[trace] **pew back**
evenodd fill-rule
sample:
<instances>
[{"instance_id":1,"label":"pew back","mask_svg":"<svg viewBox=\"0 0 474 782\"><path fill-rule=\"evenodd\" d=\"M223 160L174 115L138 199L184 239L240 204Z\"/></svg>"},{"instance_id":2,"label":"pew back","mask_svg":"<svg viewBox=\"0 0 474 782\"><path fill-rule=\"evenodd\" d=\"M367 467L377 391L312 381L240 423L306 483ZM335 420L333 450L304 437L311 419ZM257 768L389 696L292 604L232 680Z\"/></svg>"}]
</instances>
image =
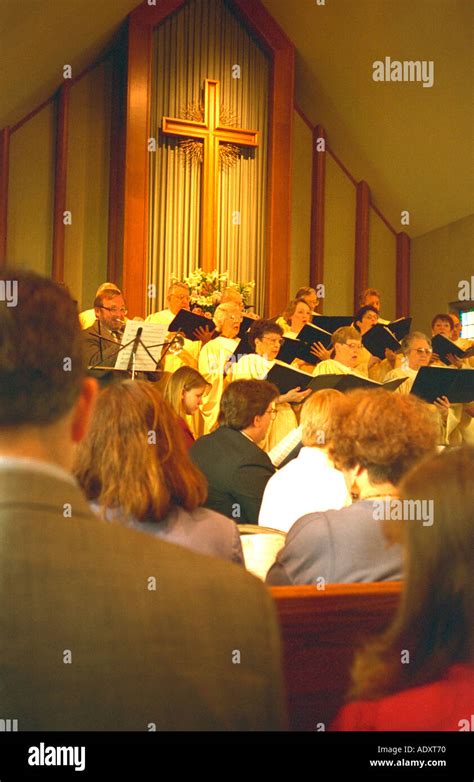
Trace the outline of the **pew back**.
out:
<instances>
[{"instance_id":1,"label":"pew back","mask_svg":"<svg viewBox=\"0 0 474 782\"><path fill-rule=\"evenodd\" d=\"M275 602L280 621L282 636L285 678L291 730L327 730L343 702L350 683L350 670L354 652L365 639L384 630L391 621L398 603L401 591L401 582L382 582L376 583L327 585L323 591L314 586L270 587L269 590Z\"/></svg>"}]
</instances>

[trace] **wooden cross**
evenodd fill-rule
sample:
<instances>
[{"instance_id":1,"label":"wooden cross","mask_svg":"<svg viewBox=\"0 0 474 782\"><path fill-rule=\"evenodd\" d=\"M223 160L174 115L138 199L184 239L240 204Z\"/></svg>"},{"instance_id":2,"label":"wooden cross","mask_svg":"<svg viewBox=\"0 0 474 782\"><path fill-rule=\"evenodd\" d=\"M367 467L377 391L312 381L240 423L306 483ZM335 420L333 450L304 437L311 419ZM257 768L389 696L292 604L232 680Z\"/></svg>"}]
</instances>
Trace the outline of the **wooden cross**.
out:
<instances>
[{"instance_id":1,"label":"wooden cross","mask_svg":"<svg viewBox=\"0 0 474 782\"><path fill-rule=\"evenodd\" d=\"M204 85L204 122L164 117L162 121L162 133L183 137L202 139L204 145L203 156L200 253L202 269L209 271L216 268L218 202L219 194L219 143L230 143L250 147L258 147L258 131L220 126L220 85L218 81L206 79Z\"/></svg>"}]
</instances>

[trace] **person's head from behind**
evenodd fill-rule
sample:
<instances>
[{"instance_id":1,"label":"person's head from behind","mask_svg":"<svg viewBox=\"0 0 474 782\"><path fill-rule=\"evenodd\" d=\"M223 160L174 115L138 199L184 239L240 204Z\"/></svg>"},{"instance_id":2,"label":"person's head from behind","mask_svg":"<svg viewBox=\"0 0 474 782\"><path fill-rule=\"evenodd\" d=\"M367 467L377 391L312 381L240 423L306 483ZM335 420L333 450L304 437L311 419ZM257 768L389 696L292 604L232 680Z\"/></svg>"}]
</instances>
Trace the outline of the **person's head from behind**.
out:
<instances>
[{"instance_id":1,"label":"person's head from behind","mask_svg":"<svg viewBox=\"0 0 474 782\"><path fill-rule=\"evenodd\" d=\"M412 332L403 339L401 345L402 351L408 363L409 368L413 370L418 370L423 366L427 366L430 362L432 354L431 340L426 337L422 332Z\"/></svg>"},{"instance_id":2,"label":"person's head from behind","mask_svg":"<svg viewBox=\"0 0 474 782\"><path fill-rule=\"evenodd\" d=\"M279 395L277 387L267 381L250 379L252 380L238 380L231 383L225 390L221 398L219 417L219 424L235 430L245 432L256 443L261 442L265 437L275 414L275 402Z\"/></svg>"},{"instance_id":3,"label":"person's head from behind","mask_svg":"<svg viewBox=\"0 0 474 782\"><path fill-rule=\"evenodd\" d=\"M331 442L335 435L334 427L335 411L337 407L343 399L343 395L340 391L333 389L324 389L314 392L304 403L301 412L300 422L302 429L302 445L308 447L312 447L324 449L328 449Z\"/></svg>"},{"instance_id":4,"label":"person's head from behind","mask_svg":"<svg viewBox=\"0 0 474 782\"><path fill-rule=\"evenodd\" d=\"M257 354L270 360L274 360L278 354L283 340L283 329L276 323L270 320L260 319L253 324L248 333L248 340L250 345Z\"/></svg>"},{"instance_id":5,"label":"person's head from behind","mask_svg":"<svg viewBox=\"0 0 474 782\"><path fill-rule=\"evenodd\" d=\"M303 299L310 307L311 311L315 311L319 303L319 300L317 294L316 289L312 287L303 287L297 290L295 295L295 299Z\"/></svg>"},{"instance_id":6,"label":"person's head from behind","mask_svg":"<svg viewBox=\"0 0 474 782\"><path fill-rule=\"evenodd\" d=\"M367 288L360 294L359 299L359 307L361 307L369 305L375 308L380 313L381 301L381 297L380 293L377 289L373 288Z\"/></svg>"},{"instance_id":7,"label":"person's head from behind","mask_svg":"<svg viewBox=\"0 0 474 782\"><path fill-rule=\"evenodd\" d=\"M346 394L334 414L334 426L337 434L330 447L331 455L336 466L344 472L348 488L361 496L394 493L404 475L422 458L435 450L439 435L439 423L437 413L427 404L414 396L392 393L382 389L370 390L357 390Z\"/></svg>"},{"instance_id":8,"label":"person's head from behind","mask_svg":"<svg viewBox=\"0 0 474 782\"><path fill-rule=\"evenodd\" d=\"M183 283L176 282L171 284L168 289L167 296L168 309L175 315L182 309L190 310L190 295L188 286Z\"/></svg>"},{"instance_id":9,"label":"person's head from behind","mask_svg":"<svg viewBox=\"0 0 474 782\"><path fill-rule=\"evenodd\" d=\"M298 333L306 324L311 322L312 314L311 316L312 311L310 306L303 298L290 301L283 315L284 320L289 324L292 331Z\"/></svg>"},{"instance_id":10,"label":"person's head from behind","mask_svg":"<svg viewBox=\"0 0 474 782\"><path fill-rule=\"evenodd\" d=\"M239 332L243 318L242 311L239 305L234 302L228 302L220 305L216 308L213 319L216 325L216 328L220 335L226 338L235 339Z\"/></svg>"},{"instance_id":11,"label":"person's head from behind","mask_svg":"<svg viewBox=\"0 0 474 782\"><path fill-rule=\"evenodd\" d=\"M393 623L384 635L370 643L358 656L354 665L352 697L377 697L439 679L451 665L459 663L474 664L474 480L474 448L465 446L433 455L423 460L406 474L400 485L400 496L407 508L431 504L432 523L426 524L427 513L416 514L405 511L403 520L390 522L390 538L403 543L405 550L405 584L398 610ZM404 648L410 651L409 665L403 662L400 653Z\"/></svg>"},{"instance_id":12,"label":"person's head from behind","mask_svg":"<svg viewBox=\"0 0 474 782\"><path fill-rule=\"evenodd\" d=\"M354 327L363 335L366 333L377 324L379 315L378 311L373 305L363 305L354 316Z\"/></svg>"},{"instance_id":13,"label":"person's head from behind","mask_svg":"<svg viewBox=\"0 0 474 782\"><path fill-rule=\"evenodd\" d=\"M431 323L432 332L432 336L441 335L451 340L453 336L453 331L454 325L453 321L450 315L440 313L435 315Z\"/></svg>"},{"instance_id":14,"label":"person's head from behind","mask_svg":"<svg viewBox=\"0 0 474 782\"><path fill-rule=\"evenodd\" d=\"M65 288L32 272L5 268L0 271L0 282L14 284L17 291L17 306L8 306L6 301L0 301L0 452L4 454L30 456L53 462L70 469L73 457L74 446L85 434L97 392L97 381L85 377L82 339L76 304Z\"/></svg>"},{"instance_id":15,"label":"person's head from behind","mask_svg":"<svg viewBox=\"0 0 474 782\"><path fill-rule=\"evenodd\" d=\"M183 365L169 376L164 387L163 395L165 399L170 405L178 416L193 415L198 409L202 403L203 397L209 388L209 384L198 371L191 367Z\"/></svg>"},{"instance_id":16,"label":"person's head from behind","mask_svg":"<svg viewBox=\"0 0 474 782\"><path fill-rule=\"evenodd\" d=\"M334 349L334 358L348 368L352 369L358 364L360 357L360 353L362 345L361 340L361 334L352 326L346 326L338 329L333 333L331 341Z\"/></svg>"},{"instance_id":17,"label":"person's head from behind","mask_svg":"<svg viewBox=\"0 0 474 782\"><path fill-rule=\"evenodd\" d=\"M129 380L109 386L99 395L88 435L78 450L74 471L88 499L97 501L103 513L108 509L119 509L125 518L159 521L167 516L173 506L177 505L191 511L203 503L208 492L205 478L189 459L184 442L178 435L178 421L175 413L150 382Z\"/></svg>"},{"instance_id":18,"label":"person's head from behind","mask_svg":"<svg viewBox=\"0 0 474 782\"><path fill-rule=\"evenodd\" d=\"M112 331L121 329L124 325L127 312L125 301L122 294L118 289L105 287L97 296L94 301L94 308L96 317L100 324Z\"/></svg>"}]
</instances>

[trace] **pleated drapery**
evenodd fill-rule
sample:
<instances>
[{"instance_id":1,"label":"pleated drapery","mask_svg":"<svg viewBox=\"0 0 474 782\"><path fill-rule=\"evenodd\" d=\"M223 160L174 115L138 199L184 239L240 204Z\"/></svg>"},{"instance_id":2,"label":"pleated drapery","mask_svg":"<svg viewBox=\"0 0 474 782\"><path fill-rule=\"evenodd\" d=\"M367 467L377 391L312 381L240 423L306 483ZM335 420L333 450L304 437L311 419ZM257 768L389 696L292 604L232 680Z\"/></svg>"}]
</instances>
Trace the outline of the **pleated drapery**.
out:
<instances>
[{"instance_id":1,"label":"pleated drapery","mask_svg":"<svg viewBox=\"0 0 474 782\"><path fill-rule=\"evenodd\" d=\"M266 222L268 127L269 62L258 44L221 0L191 0L185 7L154 30L150 137L157 140L156 152L150 152L149 206L150 210L148 281L156 286L157 297L148 301L148 313L163 308L167 287L172 277L183 279L204 262L199 256L201 200L201 165L190 161L179 147L179 139L162 135L160 129L163 116L185 118L191 107L201 106L205 78L220 80L221 108L237 118L236 126L259 131L259 147L250 152L242 148L236 163L231 168L221 167L219 177L217 268L219 272L228 272L231 279L237 282L255 281L255 310L263 311L265 283ZM238 71L234 66L239 66L241 78L234 78Z\"/></svg>"}]
</instances>

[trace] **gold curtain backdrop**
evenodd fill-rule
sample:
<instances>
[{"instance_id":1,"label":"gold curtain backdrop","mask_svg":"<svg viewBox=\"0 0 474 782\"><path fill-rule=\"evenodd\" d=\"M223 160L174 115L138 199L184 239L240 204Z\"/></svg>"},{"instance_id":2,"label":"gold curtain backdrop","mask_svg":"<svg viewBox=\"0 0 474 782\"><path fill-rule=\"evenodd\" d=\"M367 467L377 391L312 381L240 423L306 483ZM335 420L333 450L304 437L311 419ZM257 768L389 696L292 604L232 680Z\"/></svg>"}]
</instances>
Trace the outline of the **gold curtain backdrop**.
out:
<instances>
[{"instance_id":1,"label":"gold curtain backdrop","mask_svg":"<svg viewBox=\"0 0 474 782\"><path fill-rule=\"evenodd\" d=\"M267 151L269 80L269 63L265 54L225 3L218 0L193 0L154 30L152 76L153 80L150 136L158 141L156 152L150 152L150 200L148 281L157 287L157 299L148 299L148 314L165 306L166 289L172 276L182 279L205 261L199 255L201 199L201 164L188 161L179 147L179 139L162 135L160 129L163 116L184 118L187 110L203 104L203 86L206 78L219 80L221 107L238 119L235 126L259 131L259 146L250 153L242 147L236 163L230 168L220 168L219 185L217 267L220 272L228 272L231 280L246 282L252 280L256 282L254 301L256 311L263 312L265 286ZM232 67L240 66L240 78L233 78Z\"/></svg>"}]
</instances>

